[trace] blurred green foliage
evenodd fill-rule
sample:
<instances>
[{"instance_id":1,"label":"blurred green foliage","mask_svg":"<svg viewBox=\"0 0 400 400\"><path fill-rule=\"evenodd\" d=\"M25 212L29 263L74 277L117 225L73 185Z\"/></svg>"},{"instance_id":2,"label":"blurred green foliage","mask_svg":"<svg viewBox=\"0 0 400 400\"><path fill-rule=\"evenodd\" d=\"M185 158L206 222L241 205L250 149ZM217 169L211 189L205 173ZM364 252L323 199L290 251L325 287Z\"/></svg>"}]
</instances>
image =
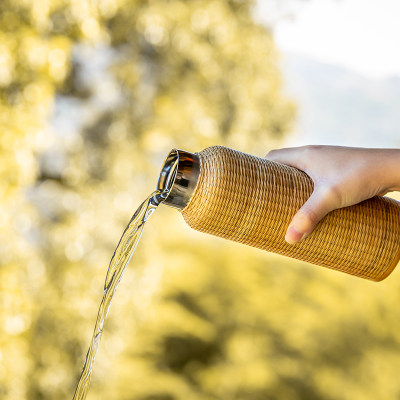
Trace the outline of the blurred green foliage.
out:
<instances>
[{"instance_id":1,"label":"blurred green foliage","mask_svg":"<svg viewBox=\"0 0 400 400\"><path fill-rule=\"evenodd\" d=\"M138 0L1 0L0 11L0 398L10 400L71 399L90 339L109 259L132 212L154 188L162 161L172 146L195 152L209 145L222 144L261 156L277 145L293 121L294 106L282 95L277 53L270 33L252 21L252 1L240 0L144 1ZM400 395L397 371L400 366L400 341L399 280L397 270L386 282L375 284L190 231L176 211L161 206L145 230L131 265L123 279L107 321L88 398L153 400L208 399L305 399L394 399Z\"/></svg>"}]
</instances>

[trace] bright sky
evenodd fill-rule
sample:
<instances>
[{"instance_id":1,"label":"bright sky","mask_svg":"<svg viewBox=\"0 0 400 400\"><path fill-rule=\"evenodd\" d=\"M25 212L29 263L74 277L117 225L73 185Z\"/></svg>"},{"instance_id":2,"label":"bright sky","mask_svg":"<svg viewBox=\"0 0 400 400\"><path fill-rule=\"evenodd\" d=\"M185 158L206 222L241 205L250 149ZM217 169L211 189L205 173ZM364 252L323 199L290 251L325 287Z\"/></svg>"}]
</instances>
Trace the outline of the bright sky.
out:
<instances>
[{"instance_id":1,"label":"bright sky","mask_svg":"<svg viewBox=\"0 0 400 400\"><path fill-rule=\"evenodd\" d=\"M281 18L274 25L274 34L278 45L283 52L289 51L309 56L317 60L346 67L369 77L380 78L396 75L400 76L400 0L309 0L299 2L294 12L294 20L287 18ZM266 15L270 10L273 0L258 0L260 15L261 19L269 20Z\"/></svg>"}]
</instances>

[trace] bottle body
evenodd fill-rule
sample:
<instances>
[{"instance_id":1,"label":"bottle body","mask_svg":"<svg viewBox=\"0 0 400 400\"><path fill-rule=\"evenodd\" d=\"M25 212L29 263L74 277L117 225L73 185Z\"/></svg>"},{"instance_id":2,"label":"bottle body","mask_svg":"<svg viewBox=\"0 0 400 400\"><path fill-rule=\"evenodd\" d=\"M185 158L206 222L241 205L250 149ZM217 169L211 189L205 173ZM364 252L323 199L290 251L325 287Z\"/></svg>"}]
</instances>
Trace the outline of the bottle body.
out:
<instances>
[{"instance_id":1,"label":"bottle body","mask_svg":"<svg viewBox=\"0 0 400 400\"><path fill-rule=\"evenodd\" d=\"M307 174L295 168L220 146L212 146L196 154L199 160L200 169L195 186L189 200L181 210L184 219L193 229L272 252L334 269L371 280L380 281L392 272L400 258L400 203L388 198L375 197L356 205L333 211L323 218L314 231L306 238L297 244L291 245L284 240L286 230L294 215L313 192L313 182Z\"/></svg>"}]
</instances>

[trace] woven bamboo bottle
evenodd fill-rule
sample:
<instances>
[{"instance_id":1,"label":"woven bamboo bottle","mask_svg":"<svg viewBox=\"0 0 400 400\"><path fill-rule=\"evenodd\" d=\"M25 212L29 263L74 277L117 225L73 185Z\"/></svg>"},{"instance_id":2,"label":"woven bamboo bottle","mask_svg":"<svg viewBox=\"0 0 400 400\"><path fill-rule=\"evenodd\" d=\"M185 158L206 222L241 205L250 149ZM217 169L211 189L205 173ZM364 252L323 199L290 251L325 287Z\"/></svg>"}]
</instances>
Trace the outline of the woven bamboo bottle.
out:
<instances>
[{"instance_id":1,"label":"woven bamboo bottle","mask_svg":"<svg viewBox=\"0 0 400 400\"><path fill-rule=\"evenodd\" d=\"M292 245L285 242L284 238L287 227L295 214L313 192L313 182L307 174L295 168L220 146L213 146L194 154L179 150L172 150L164 162L158 183L158 189L170 188L170 192L164 203L180 210L185 220L193 229L280 254L330 268L375 281L380 281L390 274L400 259L400 203L392 199L380 197L376 197L352 206L333 211L326 216L309 236L299 243Z\"/></svg>"}]
</instances>

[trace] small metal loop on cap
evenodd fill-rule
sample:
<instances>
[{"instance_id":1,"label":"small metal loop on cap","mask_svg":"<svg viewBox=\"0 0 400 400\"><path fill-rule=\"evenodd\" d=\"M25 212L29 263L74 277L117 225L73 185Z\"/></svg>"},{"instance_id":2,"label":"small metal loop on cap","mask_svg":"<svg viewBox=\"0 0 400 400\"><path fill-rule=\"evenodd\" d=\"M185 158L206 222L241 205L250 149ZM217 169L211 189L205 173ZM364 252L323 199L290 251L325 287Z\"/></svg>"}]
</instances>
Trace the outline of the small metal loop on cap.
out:
<instances>
[{"instance_id":1,"label":"small metal loop on cap","mask_svg":"<svg viewBox=\"0 0 400 400\"><path fill-rule=\"evenodd\" d=\"M169 194L162 203L181 210L185 208L192 196L197 183L200 171L200 160L198 155L193 153L177 149L172 149L164 161L157 183L157 189L162 190L169 189Z\"/></svg>"}]
</instances>

